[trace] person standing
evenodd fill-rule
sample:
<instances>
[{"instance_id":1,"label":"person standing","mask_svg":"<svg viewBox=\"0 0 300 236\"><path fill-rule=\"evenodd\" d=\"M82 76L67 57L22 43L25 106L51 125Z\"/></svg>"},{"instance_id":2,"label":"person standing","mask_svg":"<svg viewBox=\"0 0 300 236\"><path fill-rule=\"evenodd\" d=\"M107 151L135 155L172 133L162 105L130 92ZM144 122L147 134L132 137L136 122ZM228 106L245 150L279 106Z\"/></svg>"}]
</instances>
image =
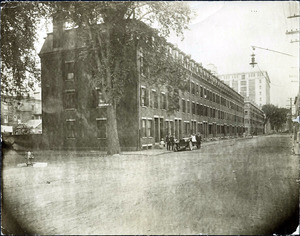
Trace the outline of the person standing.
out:
<instances>
[{"instance_id":1,"label":"person standing","mask_svg":"<svg viewBox=\"0 0 300 236\"><path fill-rule=\"evenodd\" d=\"M170 137L170 145L172 150L173 150L174 144L174 137L172 134Z\"/></svg>"},{"instance_id":2,"label":"person standing","mask_svg":"<svg viewBox=\"0 0 300 236\"><path fill-rule=\"evenodd\" d=\"M200 133L199 132L196 136L197 145L197 149L200 149L201 148L201 144L202 138Z\"/></svg>"},{"instance_id":3,"label":"person standing","mask_svg":"<svg viewBox=\"0 0 300 236\"><path fill-rule=\"evenodd\" d=\"M167 150L170 150L170 138L168 134L166 137L165 143L166 141L167 146Z\"/></svg>"},{"instance_id":4,"label":"person standing","mask_svg":"<svg viewBox=\"0 0 300 236\"><path fill-rule=\"evenodd\" d=\"M202 138L201 133L199 133L199 150L201 148Z\"/></svg>"}]
</instances>

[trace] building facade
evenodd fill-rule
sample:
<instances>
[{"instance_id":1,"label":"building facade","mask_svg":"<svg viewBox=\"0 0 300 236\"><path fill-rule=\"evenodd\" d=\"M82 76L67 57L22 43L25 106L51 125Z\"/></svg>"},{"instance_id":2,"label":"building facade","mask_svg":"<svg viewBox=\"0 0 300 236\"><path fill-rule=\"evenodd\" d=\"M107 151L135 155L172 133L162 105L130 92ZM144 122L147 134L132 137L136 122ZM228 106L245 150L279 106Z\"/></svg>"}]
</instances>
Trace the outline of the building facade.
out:
<instances>
[{"instance_id":1,"label":"building facade","mask_svg":"<svg viewBox=\"0 0 300 236\"><path fill-rule=\"evenodd\" d=\"M42 120L42 104L41 99L29 96L21 98L11 97L2 97L3 101L1 101L1 126L3 127L2 132L4 132L9 126L10 134L14 133L14 129L21 124L25 124L31 120Z\"/></svg>"},{"instance_id":2,"label":"building facade","mask_svg":"<svg viewBox=\"0 0 300 236\"><path fill-rule=\"evenodd\" d=\"M243 96L246 100L250 100L256 104L261 108L264 105L270 103L270 80L267 71L254 71L252 72L239 73L231 74L227 74L219 75L219 78L236 91Z\"/></svg>"},{"instance_id":3,"label":"building facade","mask_svg":"<svg viewBox=\"0 0 300 236\"><path fill-rule=\"evenodd\" d=\"M264 133L264 112L260 109L254 104L250 101L245 101L244 106L244 114L245 114L244 118L245 126L245 131L246 135L259 135Z\"/></svg>"},{"instance_id":4,"label":"building facade","mask_svg":"<svg viewBox=\"0 0 300 236\"><path fill-rule=\"evenodd\" d=\"M208 138L243 135L244 129L244 98L239 94L185 54L171 44L166 44L171 57L179 58L188 73L186 80L188 88L185 92L179 90L178 101L179 109L173 112L169 111L171 97L166 86L159 84L150 84L143 72L143 48L135 48L137 57L135 61L136 78L125 85L124 96L117 106L117 124L120 144L123 150L136 150L144 148L152 148L169 134L173 135L177 138L188 137L192 134L201 133L204 138ZM106 110L108 105L103 101L99 88L87 82L84 67L77 59L78 51L83 49L84 45L79 45L76 38L78 29L68 30L62 30L62 23L53 26L54 32L48 34L40 53L42 74L41 78L43 111L43 135L49 147L62 148L96 148L105 149L107 134L107 121Z\"/></svg>"}]
</instances>

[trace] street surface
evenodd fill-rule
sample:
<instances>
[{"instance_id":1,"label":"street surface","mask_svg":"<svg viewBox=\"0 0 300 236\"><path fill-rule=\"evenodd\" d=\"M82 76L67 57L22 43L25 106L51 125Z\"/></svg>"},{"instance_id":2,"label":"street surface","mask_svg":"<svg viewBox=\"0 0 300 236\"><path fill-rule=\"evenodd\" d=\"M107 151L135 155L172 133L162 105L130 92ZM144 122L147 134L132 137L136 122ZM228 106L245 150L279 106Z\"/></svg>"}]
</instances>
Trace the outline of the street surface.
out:
<instances>
[{"instance_id":1,"label":"street surface","mask_svg":"<svg viewBox=\"0 0 300 236\"><path fill-rule=\"evenodd\" d=\"M47 162L48 166L43 168L17 167L17 164L24 162L24 154L11 151L5 154L3 162L3 190L4 208L27 233L54 235L62 234L170 234L269 234L298 209L299 180L299 156L291 154L291 137L286 135L271 135L237 140L233 139L207 145L200 150L154 155L125 154L118 156L100 156L92 152L77 154L70 152L48 151L35 153L35 161Z\"/></svg>"}]
</instances>

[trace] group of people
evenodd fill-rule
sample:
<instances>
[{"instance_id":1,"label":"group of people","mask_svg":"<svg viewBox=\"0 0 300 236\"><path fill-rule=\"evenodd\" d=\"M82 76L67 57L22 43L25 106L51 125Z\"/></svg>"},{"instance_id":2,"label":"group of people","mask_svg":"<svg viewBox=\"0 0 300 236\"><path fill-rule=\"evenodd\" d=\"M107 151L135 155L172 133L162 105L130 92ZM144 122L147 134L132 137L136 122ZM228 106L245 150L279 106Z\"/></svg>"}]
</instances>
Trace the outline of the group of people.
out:
<instances>
[{"instance_id":1,"label":"group of people","mask_svg":"<svg viewBox=\"0 0 300 236\"><path fill-rule=\"evenodd\" d=\"M161 145L162 143L164 147L166 143L167 149L168 150L172 150L174 149L175 141L175 137L172 135L167 135L165 139L165 143L163 139L161 141ZM191 135L191 140L194 144L195 142L198 150L199 149L201 148L202 137L200 133L199 133L195 135Z\"/></svg>"},{"instance_id":2,"label":"group of people","mask_svg":"<svg viewBox=\"0 0 300 236\"><path fill-rule=\"evenodd\" d=\"M171 135L167 135L165 139L165 142L167 146L167 150L173 150L175 142L175 137Z\"/></svg>"}]
</instances>

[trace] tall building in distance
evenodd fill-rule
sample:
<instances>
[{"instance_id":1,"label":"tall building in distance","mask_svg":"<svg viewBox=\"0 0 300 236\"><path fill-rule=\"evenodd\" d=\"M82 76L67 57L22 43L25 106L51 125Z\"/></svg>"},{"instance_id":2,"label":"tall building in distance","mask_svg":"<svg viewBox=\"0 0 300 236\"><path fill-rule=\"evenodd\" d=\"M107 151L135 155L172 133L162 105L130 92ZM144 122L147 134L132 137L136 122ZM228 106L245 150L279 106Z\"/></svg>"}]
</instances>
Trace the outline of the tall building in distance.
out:
<instances>
[{"instance_id":1,"label":"tall building in distance","mask_svg":"<svg viewBox=\"0 0 300 236\"><path fill-rule=\"evenodd\" d=\"M228 85L235 90L245 98L245 100L249 100L257 104L260 108L264 105L270 103L270 80L267 71L255 71L253 72L235 73L231 74L227 74L219 75L219 77L224 83Z\"/></svg>"}]
</instances>

